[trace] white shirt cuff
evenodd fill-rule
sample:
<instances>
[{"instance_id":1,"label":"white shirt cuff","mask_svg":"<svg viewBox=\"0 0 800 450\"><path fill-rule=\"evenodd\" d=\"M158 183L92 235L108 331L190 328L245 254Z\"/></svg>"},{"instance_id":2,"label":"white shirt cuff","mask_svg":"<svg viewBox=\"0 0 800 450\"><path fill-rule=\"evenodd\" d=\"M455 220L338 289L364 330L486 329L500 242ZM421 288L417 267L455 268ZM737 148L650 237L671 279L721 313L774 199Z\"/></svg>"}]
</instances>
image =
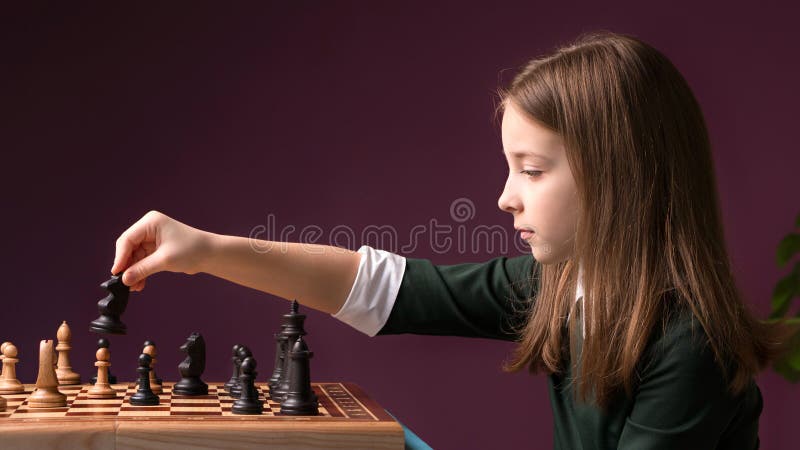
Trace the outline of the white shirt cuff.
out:
<instances>
[{"instance_id":1,"label":"white shirt cuff","mask_svg":"<svg viewBox=\"0 0 800 450\"><path fill-rule=\"evenodd\" d=\"M383 250L376 249L363 244L357 251L361 256L357 274L350 292L345 302L340 310L331 316L372 337L376 335L385 324L391 312L401 285L406 265L406 257Z\"/></svg>"}]
</instances>

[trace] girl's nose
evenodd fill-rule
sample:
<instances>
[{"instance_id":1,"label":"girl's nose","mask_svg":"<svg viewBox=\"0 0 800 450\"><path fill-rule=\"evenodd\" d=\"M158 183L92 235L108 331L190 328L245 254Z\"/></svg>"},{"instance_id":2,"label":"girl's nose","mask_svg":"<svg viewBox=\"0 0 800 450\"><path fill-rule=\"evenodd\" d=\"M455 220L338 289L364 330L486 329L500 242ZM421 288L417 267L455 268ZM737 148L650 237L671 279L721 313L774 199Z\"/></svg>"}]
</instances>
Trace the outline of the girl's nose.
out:
<instances>
[{"instance_id":1,"label":"girl's nose","mask_svg":"<svg viewBox=\"0 0 800 450\"><path fill-rule=\"evenodd\" d=\"M519 212L522 208L521 203L517 195L516 196L510 188L509 183L507 183L501 195L498 200L498 207L502 210L506 212L511 213Z\"/></svg>"}]
</instances>

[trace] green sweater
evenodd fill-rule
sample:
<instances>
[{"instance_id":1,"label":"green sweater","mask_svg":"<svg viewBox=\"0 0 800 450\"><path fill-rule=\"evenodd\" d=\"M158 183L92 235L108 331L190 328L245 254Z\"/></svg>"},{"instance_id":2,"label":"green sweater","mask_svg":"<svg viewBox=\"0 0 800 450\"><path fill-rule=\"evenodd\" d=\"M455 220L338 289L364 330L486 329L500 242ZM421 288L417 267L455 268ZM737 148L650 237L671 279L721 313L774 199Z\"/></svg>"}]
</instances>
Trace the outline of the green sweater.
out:
<instances>
[{"instance_id":1,"label":"green sweater","mask_svg":"<svg viewBox=\"0 0 800 450\"><path fill-rule=\"evenodd\" d=\"M605 412L590 404L578 402L573 398L569 373L548 375L549 391L554 418L554 449L755 449L759 446L758 419L762 409L761 393L754 381L740 396L731 395L709 347L704 344L702 328L692 324L691 316L683 315L672 322L665 333L654 336L644 354L648 364L641 364L640 381L632 396L619 399ZM539 266L530 254L511 258L498 257L482 263L466 263L451 265L434 265L427 259L407 258L402 283L388 320L378 334L396 334L405 333L475 337L514 341L519 337L510 330L525 320L526 299L533 296L537 287L525 281Z\"/></svg>"}]
</instances>

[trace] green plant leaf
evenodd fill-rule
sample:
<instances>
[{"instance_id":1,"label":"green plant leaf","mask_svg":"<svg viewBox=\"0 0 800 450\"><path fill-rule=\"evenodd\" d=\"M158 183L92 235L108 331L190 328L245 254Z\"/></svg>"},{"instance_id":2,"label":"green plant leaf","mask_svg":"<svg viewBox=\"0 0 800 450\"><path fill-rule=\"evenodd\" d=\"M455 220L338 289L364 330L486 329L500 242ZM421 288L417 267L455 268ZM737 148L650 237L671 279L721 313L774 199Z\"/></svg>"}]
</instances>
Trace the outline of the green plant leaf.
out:
<instances>
[{"instance_id":1,"label":"green plant leaf","mask_svg":"<svg viewBox=\"0 0 800 450\"><path fill-rule=\"evenodd\" d=\"M772 311L769 317L774 318L781 317L785 315L791 304L790 300L795 296L800 295L800 282L798 278L797 270L794 270L779 281L774 290L771 303ZM800 267L800 263L794 267L796 268Z\"/></svg>"},{"instance_id":2,"label":"green plant leaf","mask_svg":"<svg viewBox=\"0 0 800 450\"><path fill-rule=\"evenodd\" d=\"M790 354L786 358L788 364L795 370L800 371L800 348L796 347L791 350Z\"/></svg>"},{"instance_id":3,"label":"green plant leaf","mask_svg":"<svg viewBox=\"0 0 800 450\"><path fill-rule=\"evenodd\" d=\"M792 233L782 239L778 246L777 253L777 262L778 266L782 266L792 258L796 254L800 252L800 234Z\"/></svg>"},{"instance_id":4,"label":"green plant leaf","mask_svg":"<svg viewBox=\"0 0 800 450\"><path fill-rule=\"evenodd\" d=\"M796 370L791 366L784 360L779 360L781 361L776 361L773 365L773 370L780 375L792 383L797 383L800 379L800 371Z\"/></svg>"},{"instance_id":5,"label":"green plant leaf","mask_svg":"<svg viewBox=\"0 0 800 450\"><path fill-rule=\"evenodd\" d=\"M789 350L785 353L781 359L785 360L790 367L795 370L800 371L800 331L796 331L789 340Z\"/></svg>"},{"instance_id":6,"label":"green plant leaf","mask_svg":"<svg viewBox=\"0 0 800 450\"><path fill-rule=\"evenodd\" d=\"M793 383L800 381L800 330L796 330L789 338L787 344L787 351L778 359L773 362L773 367L775 371L788 380Z\"/></svg>"},{"instance_id":7,"label":"green plant leaf","mask_svg":"<svg viewBox=\"0 0 800 450\"><path fill-rule=\"evenodd\" d=\"M787 319L783 318L789 308L793 296L800 296L800 261L798 261L791 272L778 282L773 293L772 304L772 312L767 322L783 321L791 325L797 325L800 320L800 310L796 313L795 317ZM772 363L774 371L792 383L800 382L800 331L796 330L786 343L787 351ZM800 235L793 233L784 238L780 243L777 250L776 259L779 267L784 265L796 254L800 251ZM799 213L794 224L796 228L800 228L800 215Z\"/></svg>"}]
</instances>

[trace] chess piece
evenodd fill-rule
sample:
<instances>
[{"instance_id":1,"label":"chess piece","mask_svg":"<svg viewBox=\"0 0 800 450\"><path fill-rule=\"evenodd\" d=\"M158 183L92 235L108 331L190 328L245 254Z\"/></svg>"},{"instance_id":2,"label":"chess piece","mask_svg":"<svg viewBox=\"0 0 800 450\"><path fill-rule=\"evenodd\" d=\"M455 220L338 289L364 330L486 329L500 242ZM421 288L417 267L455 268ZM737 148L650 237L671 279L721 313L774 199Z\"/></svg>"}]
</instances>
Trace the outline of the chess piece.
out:
<instances>
[{"instance_id":1,"label":"chess piece","mask_svg":"<svg viewBox=\"0 0 800 450\"><path fill-rule=\"evenodd\" d=\"M72 338L71 331L65 320L57 330L58 345L55 348L58 353L58 359L56 372L58 381L60 385L75 385L80 384L80 375L72 370L69 359L69 353L71 349L71 340Z\"/></svg>"},{"instance_id":2,"label":"chess piece","mask_svg":"<svg viewBox=\"0 0 800 450\"><path fill-rule=\"evenodd\" d=\"M273 372L268 382L269 390L274 390L281 378L286 350L286 340L282 333L285 329L285 325L281 325L281 328L279 332L274 334L276 344L274 368Z\"/></svg>"},{"instance_id":3,"label":"chess piece","mask_svg":"<svg viewBox=\"0 0 800 450\"><path fill-rule=\"evenodd\" d=\"M232 386L238 383L239 379L240 371L240 363L241 363L238 359L238 352L241 344L235 344L232 348L232 355L231 359L233 368L231 377L224 385L225 391L226 389L229 393Z\"/></svg>"},{"instance_id":4,"label":"chess piece","mask_svg":"<svg viewBox=\"0 0 800 450\"><path fill-rule=\"evenodd\" d=\"M18 353L16 346L9 342L4 342L0 348L3 356L2 363L2 375L0 375L0 394L15 394L25 392L24 385L17 379L16 372L16 364L20 361L17 359Z\"/></svg>"},{"instance_id":5,"label":"chess piece","mask_svg":"<svg viewBox=\"0 0 800 450\"><path fill-rule=\"evenodd\" d=\"M299 313L299 303L295 299L291 305L290 313L283 315L285 327L282 332L286 339L286 351L284 355L284 362L280 380L276 384L275 389L270 391L271 397L277 401L282 401L283 397L289 392L289 376L290 359L288 354L293 347L296 340L301 336L307 335L304 328L305 315Z\"/></svg>"},{"instance_id":6,"label":"chess piece","mask_svg":"<svg viewBox=\"0 0 800 450\"><path fill-rule=\"evenodd\" d=\"M103 348L110 349L110 342L105 338L100 338L97 343L98 349ZM117 384L117 377L112 374L109 365L108 374L108 382L111 384ZM95 384L97 377L93 376L91 380L91 384Z\"/></svg>"},{"instance_id":7,"label":"chess piece","mask_svg":"<svg viewBox=\"0 0 800 450\"><path fill-rule=\"evenodd\" d=\"M163 391L161 383L158 382L155 375L154 367L157 361L156 357L157 355L156 350L154 345L148 345L144 348L143 352L151 357L151 362L150 366L149 379L150 388L154 394L161 394Z\"/></svg>"},{"instance_id":8,"label":"chess piece","mask_svg":"<svg viewBox=\"0 0 800 450\"><path fill-rule=\"evenodd\" d=\"M231 411L234 414L238 414L257 415L263 413L263 401L260 399L258 391L255 385L255 380L257 373L255 370L256 366L256 361L252 356L248 356L242 361L240 378L241 394L239 398L234 401Z\"/></svg>"},{"instance_id":9,"label":"chess piece","mask_svg":"<svg viewBox=\"0 0 800 450\"><path fill-rule=\"evenodd\" d=\"M6 346L10 344L9 342L4 342L0 347L0 363L1 365L5 358L3 351ZM5 411L7 406L7 401L4 397L0 396L0 412ZM2 380L5 370L0 369L0 380Z\"/></svg>"},{"instance_id":10,"label":"chess piece","mask_svg":"<svg viewBox=\"0 0 800 450\"><path fill-rule=\"evenodd\" d=\"M150 366L152 362L150 355L144 353L139 356L137 372L139 373L138 387L137 392L130 397L130 404L136 406L151 406L158 405L160 400L158 396L154 394L150 387L150 378L149 374L151 370Z\"/></svg>"},{"instance_id":11,"label":"chess piece","mask_svg":"<svg viewBox=\"0 0 800 450\"><path fill-rule=\"evenodd\" d=\"M128 302L130 288L122 282L122 273L114 275L108 280L101 284L100 286L109 291L108 295L97 303L99 311L101 315L90 324L90 331L97 333L108 334L126 334L127 328L125 324L121 321L120 316L124 312Z\"/></svg>"},{"instance_id":12,"label":"chess piece","mask_svg":"<svg viewBox=\"0 0 800 450\"><path fill-rule=\"evenodd\" d=\"M116 398L117 395L115 390L109 384L108 376L110 354L108 348L100 347L96 352L96 361L95 365L98 369L97 370L96 383L88 390L87 395L89 399L101 399Z\"/></svg>"},{"instance_id":13,"label":"chess piece","mask_svg":"<svg viewBox=\"0 0 800 450\"><path fill-rule=\"evenodd\" d=\"M188 355L180 364L179 369L182 377L180 381L173 386L173 393L180 395L208 395L208 385L200 379L205 367L205 345L203 337L200 333L195 332L190 335L185 344L180 347L181 351Z\"/></svg>"},{"instance_id":14,"label":"chess piece","mask_svg":"<svg viewBox=\"0 0 800 450\"><path fill-rule=\"evenodd\" d=\"M279 414L298 416L319 415L318 407L319 405L318 399L311 386L310 379L310 360L313 355L309 350L305 342L302 337L298 337L292 349L289 353L291 364L289 372L290 381L289 390L281 402Z\"/></svg>"},{"instance_id":15,"label":"chess piece","mask_svg":"<svg viewBox=\"0 0 800 450\"><path fill-rule=\"evenodd\" d=\"M4 397L0 396L0 412L2 412L6 410L7 405L7 401ZM0 347L0 363L2 363L5 357L2 351L7 345L8 343L4 342ZM0 380L2 379L2 375L4 371L0 370Z\"/></svg>"},{"instance_id":16,"label":"chess piece","mask_svg":"<svg viewBox=\"0 0 800 450\"><path fill-rule=\"evenodd\" d=\"M155 370L153 369L152 373L153 375L150 379L155 378L156 381L158 385L162 385L163 384L163 380L159 377L156 374ZM153 346L154 348L154 353L157 353L157 350L155 349L156 345L154 341L150 340L146 340L143 345L145 347L149 346ZM155 354L151 355L155 358ZM155 365L155 359L154 361L153 365L154 363Z\"/></svg>"},{"instance_id":17,"label":"chess piece","mask_svg":"<svg viewBox=\"0 0 800 450\"><path fill-rule=\"evenodd\" d=\"M5 410L7 405L7 401L4 397L0 396L0 412L6 411ZM4 358L5 358L3 354L2 353L2 348L4 348L7 344L7 342L5 342L0 345L0 365L1 365ZM2 366L0 366L0 379L2 379Z\"/></svg>"},{"instance_id":18,"label":"chess piece","mask_svg":"<svg viewBox=\"0 0 800 450\"><path fill-rule=\"evenodd\" d=\"M241 345L239 348L237 356L238 365L240 366L247 357L252 357L252 352L247 346ZM231 387L229 391L229 395L234 398L239 398L242 392L241 375ZM241 368L240 371L241 374Z\"/></svg>"},{"instance_id":19,"label":"chess piece","mask_svg":"<svg viewBox=\"0 0 800 450\"><path fill-rule=\"evenodd\" d=\"M277 338L280 352L276 359L277 359L276 364L279 365L273 373L276 377L274 380L271 378L268 384L271 397L275 398L280 388L281 383L284 378L287 366L288 352L288 342L289 338L285 332L285 327L283 327Z\"/></svg>"},{"instance_id":20,"label":"chess piece","mask_svg":"<svg viewBox=\"0 0 800 450\"><path fill-rule=\"evenodd\" d=\"M30 408L56 408L67 407L66 396L58 390L58 381L55 370L55 356L52 340L42 340L40 343L39 366L39 371L36 383L36 388L28 399L28 404Z\"/></svg>"}]
</instances>

